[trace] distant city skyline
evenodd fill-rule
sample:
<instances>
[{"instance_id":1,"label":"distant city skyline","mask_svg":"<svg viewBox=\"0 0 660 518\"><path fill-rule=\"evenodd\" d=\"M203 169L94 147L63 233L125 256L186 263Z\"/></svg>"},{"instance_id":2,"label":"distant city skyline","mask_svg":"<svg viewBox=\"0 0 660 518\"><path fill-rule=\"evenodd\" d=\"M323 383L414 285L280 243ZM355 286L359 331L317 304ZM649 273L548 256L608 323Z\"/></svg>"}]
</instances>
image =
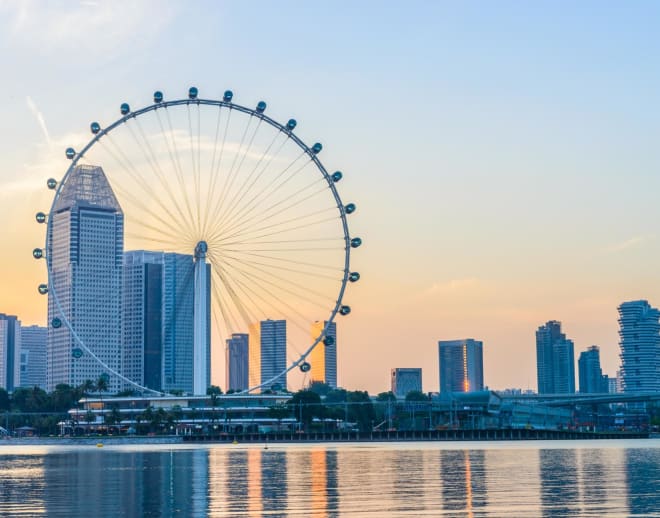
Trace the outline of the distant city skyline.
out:
<instances>
[{"instance_id":1,"label":"distant city skyline","mask_svg":"<svg viewBox=\"0 0 660 518\"><path fill-rule=\"evenodd\" d=\"M308 5L287 2L258 4L201 1L192 5L144 1L126 13L126 4L5 2L0 9L0 36L4 76L0 149L0 212L5 220L0 268L0 311L18 316L26 324L47 324L47 300L35 291L46 278L45 263L29 258L32 248L43 246L45 226L33 222L36 211L49 212L53 193L44 187L47 177L61 178L69 164L63 153L69 145L79 150L90 139L89 123L116 121L120 102L144 107L158 88L170 98L182 98L193 84L211 98L231 87L238 101L252 106L263 99L277 120L298 119L297 133L307 141L323 143L323 164L343 171L341 195L360 207L351 221L351 232L365 239L355 264L363 276L346 297L353 313L341 321L342 353L338 359L339 385L376 392L387 388L391 366L406 365L410 356L424 369L424 391L435 390L439 376L436 347L438 339L475 335L484 341L484 383L491 388L536 388L535 328L549 320L561 321L577 352L598 343L603 373L613 375L620 366L617 307L624 301L647 300L656 308L660 303L656 271L660 251L659 175L660 66L653 58L660 49L654 21L660 17L660 5L653 2L618 3L588 1L572 5L545 2L451 3L414 1L403 5L372 2ZM213 383L223 384L224 341L213 344ZM303 66L293 41L310 57ZM223 55L222 66L208 66Z\"/></svg>"}]
</instances>

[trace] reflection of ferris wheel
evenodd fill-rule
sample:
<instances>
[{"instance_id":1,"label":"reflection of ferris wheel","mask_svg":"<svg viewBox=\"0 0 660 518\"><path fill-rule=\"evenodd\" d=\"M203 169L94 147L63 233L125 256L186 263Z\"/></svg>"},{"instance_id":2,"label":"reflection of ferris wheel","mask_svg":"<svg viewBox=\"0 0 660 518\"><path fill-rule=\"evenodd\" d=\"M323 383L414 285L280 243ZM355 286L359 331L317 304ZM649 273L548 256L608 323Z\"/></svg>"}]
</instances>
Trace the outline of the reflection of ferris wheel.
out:
<instances>
[{"instance_id":1,"label":"reflection of ferris wheel","mask_svg":"<svg viewBox=\"0 0 660 518\"><path fill-rule=\"evenodd\" d=\"M37 213L36 220L48 225L45 249L34 249L34 257L48 259L49 285L40 285L39 292L49 294L56 308L49 326L71 332L73 357L89 356L103 371L141 390L149 390L100 358L71 322L55 283L51 258L57 254L52 237L55 212L78 166L100 165L123 212L124 249L195 255L195 260L210 265L202 269L209 279L195 277L195 283L210 285L207 320L211 320L214 349L236 334L247 333L251 325L268 320L286 320L287 361L280 371L249 388L268 387L295 367L306 374L310 369L309 355L320 342L331 348L336 340L329 331L336 314L347 315L351 308L342 302L347 283L359 280L360 276L349 268L350 250L361 245L361 239L349 235L346 216L355 211L355 205L342 203L335 184L343 178L340 171L329 174L318 158L323 146L318 143L308 147L294 132L296 120L281 124L265 115L266 103L260 101L254 109L233 103L233 93L226 90L222 100L199 99L197 88L191 87L187 99L165 101L162 92L154 92L154 104L132 112L127 103L120 105L121 118L106 126L91 122L92 139L78 152L68 147L66 156L72 163L60 182L50 178L47 186L57 192L49 214Z\"/></svg>"}]
</instances>

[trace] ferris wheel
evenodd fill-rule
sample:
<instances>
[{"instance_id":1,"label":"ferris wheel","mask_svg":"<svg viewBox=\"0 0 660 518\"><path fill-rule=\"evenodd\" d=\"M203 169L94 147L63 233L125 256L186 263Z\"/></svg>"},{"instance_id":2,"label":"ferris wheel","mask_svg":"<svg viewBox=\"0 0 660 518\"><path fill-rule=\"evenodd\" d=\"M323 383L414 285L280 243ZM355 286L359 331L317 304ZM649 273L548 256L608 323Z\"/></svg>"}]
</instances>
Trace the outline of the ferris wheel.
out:
<instances>
[{"instance_id":1,"label":"ferris wheel","mask_svg":"<svg viewBox=\"0 0 660 518\"><path fill-rule=\"evenodd\" d=\"M45 247L33 249L33 257L47 260L48 284L39 284L39 293L49 295L49 331L65 330L70 335L73 358L84 357L109 376L141 391L158 392L134 379L110 360L103 357L71 316L73 302L66 300L60 287L64 274L55 269L57 255L64 253L53 237L59 224L58 217L76 181L78 189L85 188L77 173L85 168L98 168L97 173L109 187L106 195L115 198L122 217L123 250L194 256L196 266L189 281L195 285L195 315L195 341L195 373L211 368L197 357L204 354L200 347L212 347L212 357L223 353L226 341L236 334L246 334L257 323L270 320L286 322L286 364L269 378L251 382L248 392L270 386L293 369L310 372L310 354L319 343L331 348L336 342L330 330L337 315L346 316L352 311L343 299L348 284L360 280L360 274L350 268L350 252L362 244L360 237L350 236L347 217L356 210L356 204L343 202L336 187L344 175L339 171L329 173L319 159L321 143L307 144L294 132L298 124L294 118L283 124L266 115L267 104L261 100L252 108L235 103L232 91L226 90L220 99L202 98L195 87L189 88L187 98L167 100L159 90L153 94L153 103L133 111L127 102L120 105L120 118L108 124L90 123L91 140L79 149L67 148L64 155L72 162L61 179L48 179L47 186L56 192L49 213L37 212L36 221L46 225ZM198 337L207 333L211 336L206 345L198 346ZM203 320L211 321L209 333Z\"/></svg>"}]
</instances>

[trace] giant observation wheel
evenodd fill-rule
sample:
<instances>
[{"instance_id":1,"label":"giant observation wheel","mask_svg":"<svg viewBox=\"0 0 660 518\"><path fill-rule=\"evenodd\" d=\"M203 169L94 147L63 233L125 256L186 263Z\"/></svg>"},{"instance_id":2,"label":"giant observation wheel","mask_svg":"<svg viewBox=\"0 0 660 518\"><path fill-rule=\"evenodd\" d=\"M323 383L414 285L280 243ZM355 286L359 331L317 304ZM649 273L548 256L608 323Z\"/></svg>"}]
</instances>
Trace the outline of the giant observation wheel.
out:
<instances>
[{"instance_id":1,"label":"giant observation wheel","mask_svg":"<svg viewBox=\"0 0 660 518\"><path fill-rule=\"evenodd\" d=\"M360 274L350 269L350 250L361 246L361 238L350 236L347 217L357 209L354 203L343 203L336 185L342 178L341 171L328 172L320 160L321 143L307 144L294 132L298 123L292 118L283 124L266 115L266 102L260 101L252 108L235 103L232 91L225 91L221 100L201 98L196 87L190 87L187 98L168 101L159 90L153 94L153 104L133 111L127 102L120 105L121 117L110 124L90 123L91 139L78 150L67 148L64 155L72 162L61 180L48 179L48 188L56 192L49 213L37 212L36 221L47 226L45 247L33 250L34 258L45 258L48 266L48 284L39 285L39 293L49 294L51 333L61 329L71 334L73 362L85 357L124 385L143 391L155 391L105 361L96 351L94 335L86 334L76 323L70 305L58 287L64 273L55 270L56 257L63 252L53 237L58 215L77 181L79 190L84 183L75 172L81 168L100 167L123 213L123 250L194 256L208 263L209 304L212 356L224 355L226 341L236 334L245 334L262 320L286 320L286 363L268 379L251 380L249 391L267 387L295 368L306 374L310 369L310 355L319 342L330 348L336 344L330 330L337 315L349 315L351 308L343 302L347 284L359 280ZM185 309L174 307L168 319ZM189 278L179 282L199 282Z\"/></svg>"}]
</instances>

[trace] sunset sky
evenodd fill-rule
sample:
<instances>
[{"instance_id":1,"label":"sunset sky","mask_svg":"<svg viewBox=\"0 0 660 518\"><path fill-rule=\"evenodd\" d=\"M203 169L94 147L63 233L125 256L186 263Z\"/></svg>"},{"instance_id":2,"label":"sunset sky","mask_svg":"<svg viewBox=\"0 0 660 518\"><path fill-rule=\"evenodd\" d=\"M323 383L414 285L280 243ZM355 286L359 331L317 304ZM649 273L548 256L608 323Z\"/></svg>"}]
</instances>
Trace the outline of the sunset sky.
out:
<instances>
[{"instance_id":1,"label":"sunset sky","mask_svg":"<svg viewBox=\"0 0 660 518\"><path fill-rule=\"evenodd\" d=\"M613 376L618 368L617 304L642 298L660 306L660 202L660 37L657 32L660 9L658 2L291 2L94 2L0 2L0 212L3 223L0 263L0 312L17 314L25 324L46 324L46 301L35 288L46 279L45 263L32 260L31 249L44 243L44 227L34 223L34 212L50 208L53 193L44 187L47 177L61 178L68 166L63 149L85 145L91 120L116 120L121 101L138 107L150 103L153 90L162 90L171 98L185 96L189 86L196 85L204 96L218 98L229 87L246 106L266 99L270 115L279 120L296 117L303 140L324 142L322 161L330 170L342 169L341 197L358 205L350 230L365 240L352 262L363 277L345 295L354 312L338 321L339 383L349 389L387 390L391 367L423 367L424 390L438 391L437 341L469 337L484 341L485 383L492 388L536 388L535 328L549 320L559 320L578 353L593 344L600 345L604 372ZM219 362L213 380L225 385Z\"/></svg>"}]
</instances>

